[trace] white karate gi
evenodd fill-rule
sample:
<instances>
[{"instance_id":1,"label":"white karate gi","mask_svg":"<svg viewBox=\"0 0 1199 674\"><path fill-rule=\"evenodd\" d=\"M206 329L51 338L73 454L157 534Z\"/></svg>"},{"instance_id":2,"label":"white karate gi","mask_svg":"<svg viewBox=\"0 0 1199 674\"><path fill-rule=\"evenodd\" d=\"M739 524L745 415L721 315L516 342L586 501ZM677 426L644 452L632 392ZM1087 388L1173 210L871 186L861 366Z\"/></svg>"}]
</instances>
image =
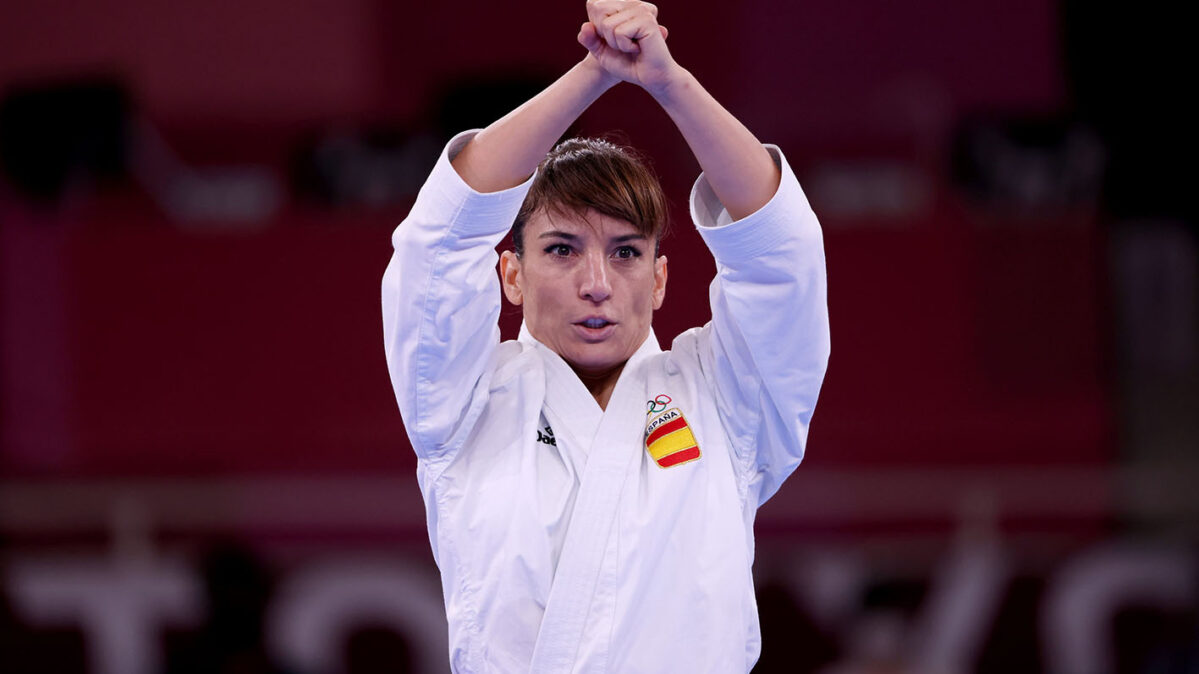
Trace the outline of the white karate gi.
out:
<instances>
[{"instance_id":1,"label":"white karate gi","mask_svg":"<svg viewBox=\"0 0 1199 674\"><path fill-rule=\"evenodd\" d=\"M523 330L517 341L500 343L497 321L501 303L494 248L509 229L531 183L487 195L470 190L449 163L474 132L467 132L449 142L406 220L393 233L394 254L383 279L383 310L386 353L395 391L417 461L432 549L441 573L448 618L451 667L458 672L743 672L752 669L761 647L752 576L754 513L799 463L829 353L824 260L820 228L787 162L776 147L767 146L782 172L781 186L767 205L734 224L701 174L691 194L691 213L717 262L718 273L710 288L713 321L677 337L670 351L661 351L652 333L628 362L604 411L565 362ZM682 415L701 454L698 458L664 468L647 452L647 426Z\"/></svg>"}]
</instances>

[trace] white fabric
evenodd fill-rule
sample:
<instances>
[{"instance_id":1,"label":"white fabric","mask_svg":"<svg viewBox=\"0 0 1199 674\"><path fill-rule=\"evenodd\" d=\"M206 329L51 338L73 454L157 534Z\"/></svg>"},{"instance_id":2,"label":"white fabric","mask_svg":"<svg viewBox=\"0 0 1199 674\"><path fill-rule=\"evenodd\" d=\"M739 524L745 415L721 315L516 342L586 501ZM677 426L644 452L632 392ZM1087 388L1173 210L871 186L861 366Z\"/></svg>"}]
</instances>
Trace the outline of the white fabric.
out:
<instances>
[{"instance_id":1,"label":"white fabric","mask_svg":"<svg viewBox=\"0 0 1199 674\"><path fill-rule=\"evenodd\" d=\"M457 672L734 672L751 670L761 649L752 575L754 513L799 463L827 360L829 346L823 249L819 225L781 151L767 146L783 173L779 191L761 210L733 224L702 175L691 194L691 213L717 262L718 273L709 290L714 320L677 337L670 351L661 351L652 333L627 364L604 411L565 362L523 330L517 341L500 343L497 325L500 304L495 247L510 227L531 183L487 195L470 190L448 162L473 135L469 131L450 141L409 214L393 235L394 255L383 279L384 334L392 382L418 463L418 478L425 501L431 546L440 569L448 617L451 667ZM663 408L681 411L701 451L699 459L661 468L646 450L646 426ZM660 395L671 399L650 415L648 404Z\"/></svg>"}]
</instances>

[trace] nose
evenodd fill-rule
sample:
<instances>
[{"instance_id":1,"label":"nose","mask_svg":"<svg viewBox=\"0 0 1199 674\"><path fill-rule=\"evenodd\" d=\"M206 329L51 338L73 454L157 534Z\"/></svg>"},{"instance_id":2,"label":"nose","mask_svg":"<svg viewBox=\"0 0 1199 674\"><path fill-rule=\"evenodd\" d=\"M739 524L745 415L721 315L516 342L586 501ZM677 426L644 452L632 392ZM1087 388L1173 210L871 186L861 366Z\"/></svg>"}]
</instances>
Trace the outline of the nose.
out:
<instances>
[{"instance_id":1,"label":"nose","mask_svg":"<svg viewBox=\"0 0 1199 674\"><path fill-rule=\"evenodd\" d=\"M582 276L579 286L579 292L580 296L593 302L600 302L608 298L611 294L611 288L606 261L601 253L585 256L580 272Z\"/></svg>"}]
</instances>

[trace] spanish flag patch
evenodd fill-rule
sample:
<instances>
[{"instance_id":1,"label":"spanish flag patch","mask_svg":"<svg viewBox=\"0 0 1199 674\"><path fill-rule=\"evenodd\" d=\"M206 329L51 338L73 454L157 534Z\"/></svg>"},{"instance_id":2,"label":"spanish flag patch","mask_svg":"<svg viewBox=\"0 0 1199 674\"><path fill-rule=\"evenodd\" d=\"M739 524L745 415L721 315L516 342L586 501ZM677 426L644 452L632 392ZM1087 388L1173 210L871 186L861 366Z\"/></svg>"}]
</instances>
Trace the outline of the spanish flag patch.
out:
<instances>
[{"instance_id":1,"label":"spanish flag patch","mask_svg":"<svg viewBox=\"0 0 1199 674\"><path fill-rule=\"evenodd\" d=\"M701 453L695 438L682 413L678 408L671 408L654 417L646 425L645 446L650 455L660 467L667 468L699 459Z\"/></svg>"}]
</instances>

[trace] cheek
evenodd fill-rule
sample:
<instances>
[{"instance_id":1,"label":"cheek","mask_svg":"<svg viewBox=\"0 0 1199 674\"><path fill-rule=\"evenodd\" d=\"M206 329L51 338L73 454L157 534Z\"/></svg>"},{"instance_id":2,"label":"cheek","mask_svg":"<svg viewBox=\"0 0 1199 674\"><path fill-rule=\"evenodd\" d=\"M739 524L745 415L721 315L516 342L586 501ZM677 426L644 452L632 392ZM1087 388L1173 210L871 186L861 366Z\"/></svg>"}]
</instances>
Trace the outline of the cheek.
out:
<instances>
[{"instance_id":1,"label":"cheek","mask_svg":"<svg viewBox=\"0 0 1199 674\"><path fill-rule=\"evenodd\" d=\"M652 274L643 272L636 275L629 285L629 294L633 308L640 313L650 313L655 308L654 289L654 280Z\"/></svg>"},{"instance_id":2,"label":"cheek","mask_svg":"<svg viewBox=\"0 0 1199 674\"><path fill-rule=\"evenodd\" d=\"M532 311L539 314L550 312L563 301L562 293L566 287L566 279L560 274L546 274L538 270L526 275L523 291L525 298L525 313Z\"/></svg>"}]
</instances>

